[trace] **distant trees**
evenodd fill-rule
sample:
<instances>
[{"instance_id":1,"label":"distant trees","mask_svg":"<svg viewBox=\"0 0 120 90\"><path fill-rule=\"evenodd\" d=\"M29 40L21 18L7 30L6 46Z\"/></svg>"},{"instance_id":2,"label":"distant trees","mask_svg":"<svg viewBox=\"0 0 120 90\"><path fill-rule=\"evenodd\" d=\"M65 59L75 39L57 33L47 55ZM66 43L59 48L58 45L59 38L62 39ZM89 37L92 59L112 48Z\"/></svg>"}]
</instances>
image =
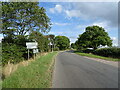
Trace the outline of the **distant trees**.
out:
<instances>
[{"instance_id":1,"label":"distant trees","mask_svg":"<svg viewBox=\"0 0 120 90\"><path fill-rule=\"evenodd\" d=\"M56 46L61 50L63 50L68 49L70 45L70 41L68 37L64 36L56 36L55 39Z\"/></svg>"},{"instance_id":2,"label":"distant trees","mask_svg":"<svg viewBox=\"0 0 120 90\"><path fill-rule=\"evenodd\" d=\"M84 33L80 35L79 36L78 40L76 41L76 45L78 49L93 48L95 51L100 45L103 46L107 45L108 46L112 46L112 41L108 35L107 31L106 33L104 29L104 28L97 26L89 26L87 27L86 28L86 29Z\"/></svg>"},{"instance_id":3,"label":"distant trees","mask_svg":"<svg viewBox=\"0 0 120 90\"><path fill-rule=\"evenodd\" d=\"M71 43L71 48L76 49L76 47L75 43Z\"/></svg>"},{"instance_id":4,"label":"distant trees","mask_svg":"<svg viewBox=\"0 0 120 90\"><path fill-rule=\"evenodd\" d=\"M48 35L50 42L51 46L50 44L51 50L52 51L53 51L55 47L55 35L51 34L49 35Z\"/></svg>"}]
</instances>

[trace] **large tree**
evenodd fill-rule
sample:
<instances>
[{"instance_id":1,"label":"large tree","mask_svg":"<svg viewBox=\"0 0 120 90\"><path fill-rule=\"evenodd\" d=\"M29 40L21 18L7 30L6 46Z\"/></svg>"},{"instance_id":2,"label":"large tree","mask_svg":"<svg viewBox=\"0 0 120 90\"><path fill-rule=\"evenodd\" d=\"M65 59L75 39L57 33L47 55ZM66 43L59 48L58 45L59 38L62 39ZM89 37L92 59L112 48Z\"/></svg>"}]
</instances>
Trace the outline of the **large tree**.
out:
<instances>
[{"instance_id":1,"label":"large tree","mask_svg":"<svg viewBox=\"0 0 120 90\"><path fill-rule=\"evenodd\" d=\"M70 41L68 37L64 36L56 36L55 39L56 46L61 50L63 50L68 49L70 45Z\"/></svg>"},{"instance_id":2,"label":"large tree","mask_svg":"<svg viewBox=\"0 0 120 90\"><path fill-rule=\"evenodd\" d=\"M90 26L86 27L86 29L84 33L80 35L79 36L77 43L78 44L80 49L83 48L93 48L95 50L100 46L106 46L104 45L111 46L112 46L112 41L108 35L107 31L106 33L104 29L104 28L97 26Z\"/></svg>"},{"instance_id":3,"label":"large tree","mask_svg":"<svg viewBox=\"0 0 120 90\"><path fill-rule=\"evenodd\" d=\"M38 4L40 3L36 2L2 2L2 18L1 18L3 23L2 30L3 35L7 38L7 40L11 41L11 39L18 38L18 36L26 36L24 35L28 34L33 31L48 32L50 29L50 25L51 25L49 17L46 15L46 11L43 7L39 7Z\"/></svg>"}]
</instances>

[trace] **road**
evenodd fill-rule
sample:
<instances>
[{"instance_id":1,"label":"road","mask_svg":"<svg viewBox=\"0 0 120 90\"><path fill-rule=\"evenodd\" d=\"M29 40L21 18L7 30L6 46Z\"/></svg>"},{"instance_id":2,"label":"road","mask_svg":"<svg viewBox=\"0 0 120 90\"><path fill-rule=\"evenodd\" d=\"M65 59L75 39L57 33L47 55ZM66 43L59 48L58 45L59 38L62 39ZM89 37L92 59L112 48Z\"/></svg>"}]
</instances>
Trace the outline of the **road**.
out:
<instances>
[{"instance_id":1,"label":"road","mask_svg":"<svg viewBox=\"0 0 120 90\"><path fill-rule=\"evenodd\" d=\"M78 55L73 53L69 51L64 51L66 52L61 52L57 55L55 65L53 79L52 87L55 88L118 88L118 67L107 64L86 58L83 56Z\"/></svg>"}]
</instances>

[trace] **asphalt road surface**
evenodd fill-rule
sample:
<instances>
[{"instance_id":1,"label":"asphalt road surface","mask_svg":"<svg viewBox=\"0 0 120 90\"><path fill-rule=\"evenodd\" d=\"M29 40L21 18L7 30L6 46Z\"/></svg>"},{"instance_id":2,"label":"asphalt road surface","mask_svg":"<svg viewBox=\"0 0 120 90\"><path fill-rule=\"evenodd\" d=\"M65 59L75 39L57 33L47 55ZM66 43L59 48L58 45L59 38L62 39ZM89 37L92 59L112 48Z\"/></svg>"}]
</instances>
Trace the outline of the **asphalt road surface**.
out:
<instances>
[{"instance_id":1,"label":"asphalt road surface","mask_svg":"<svg viewBox=\"0 0 120 90\"><path fill-rule=\"evenodd\" d=\"M86 58L83 56L78 55L73 53L69 51L64 51L66 52L61 52L57 55L56 59L54 72L53 79L52 87L55 88L118 88L118 67L116 66L114 66L100 62Z\"/></svg>"}]
</instances>

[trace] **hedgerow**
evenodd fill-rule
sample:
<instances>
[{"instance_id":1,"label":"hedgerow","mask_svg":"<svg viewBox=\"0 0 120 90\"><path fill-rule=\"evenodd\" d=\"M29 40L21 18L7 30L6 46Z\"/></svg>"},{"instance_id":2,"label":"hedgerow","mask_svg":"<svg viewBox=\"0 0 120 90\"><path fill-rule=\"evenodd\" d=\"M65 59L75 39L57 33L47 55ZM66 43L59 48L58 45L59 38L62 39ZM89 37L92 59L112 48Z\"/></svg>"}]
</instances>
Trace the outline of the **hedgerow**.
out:
<instances>
[{"instance_id":1,"label":"hedgerow","mask_svg":"<svg viewBox=\"0 0 120 90\"><path fill-rule=\"evenodd\" d=\"M95 50L93 53L94 54L106 57L119 58L120 58L120 48L115 47L112 47L108 48L103 48Z\"/></svg>"},{"instance_id":2,"label":"hedgerow","mask_svg":"<svg viewBox=\"0 0 120 90\"><path fill-rule=\"evenodd\" d=\"M25 47L14 44L9 44L3 43L2 46L2 64L4 65L8 63L8 62L13 63L17 63L25 59L23 58L25 57L23 57L26 52L26 51Z\"/></svg>"}]
</instances>

